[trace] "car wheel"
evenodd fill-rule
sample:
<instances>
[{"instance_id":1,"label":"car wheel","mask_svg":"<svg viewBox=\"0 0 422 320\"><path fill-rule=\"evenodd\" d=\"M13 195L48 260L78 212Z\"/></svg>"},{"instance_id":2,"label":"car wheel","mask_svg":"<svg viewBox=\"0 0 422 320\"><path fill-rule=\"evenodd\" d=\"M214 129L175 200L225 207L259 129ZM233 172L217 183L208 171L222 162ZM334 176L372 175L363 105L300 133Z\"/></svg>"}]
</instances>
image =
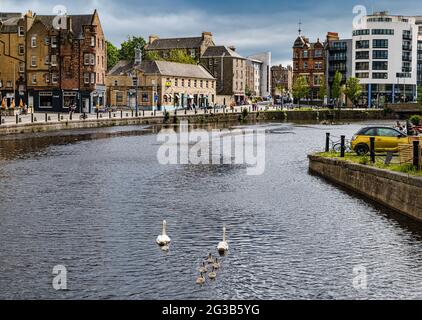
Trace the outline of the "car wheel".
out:
<instances>
[{"instance_id":1,"label":"car wheel","mask_svg":"<svg viewBox=\"0 0 422 320\"><path fill-rule=\"evenodd\" d=\"M368 145L364 144L360 144L355 147L355 152L360 156L368 154L369 150L369 149Z\"/></svg>"}]
</instances>

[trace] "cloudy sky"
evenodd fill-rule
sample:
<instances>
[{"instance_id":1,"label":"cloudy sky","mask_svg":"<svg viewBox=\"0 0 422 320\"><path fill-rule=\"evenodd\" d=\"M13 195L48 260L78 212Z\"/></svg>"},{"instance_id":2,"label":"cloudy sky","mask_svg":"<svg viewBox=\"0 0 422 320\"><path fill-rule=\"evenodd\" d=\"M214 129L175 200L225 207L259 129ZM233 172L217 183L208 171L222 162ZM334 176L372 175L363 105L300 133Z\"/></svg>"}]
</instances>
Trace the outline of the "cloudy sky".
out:
<instances>
[{"instance_id":1,"label":"cloudy sky","mask_svg":"<svg viewBox=\"0 0 422 320\"><path fill-rule=\"evenodd\" d=\"M416 0L298 0L263 0L259 1L237 0L77 0L70 1L62 0L0 0L0 11L15 11L22 12L30 9L39 14L53 14L53 8L58 5L66 6L69 14L87 13L98 9L107 38L117 46L129 35L143 36L146 40L150 34L156 34L161 37L192 36L200 35L202 31L211 31L217 44L234 45L243 56L264 51L271 51L273 56L273 64L291 64L291 46L298 33L298 22L302 21L302 32L311 39L324 38L327 31L339 32L341 37L351 37L351 29L354 16L353 9L356 5L364 5L368 12L387 10L392 14L413 15L422 15L422 0Z\"/></svg>"}]
</instances>

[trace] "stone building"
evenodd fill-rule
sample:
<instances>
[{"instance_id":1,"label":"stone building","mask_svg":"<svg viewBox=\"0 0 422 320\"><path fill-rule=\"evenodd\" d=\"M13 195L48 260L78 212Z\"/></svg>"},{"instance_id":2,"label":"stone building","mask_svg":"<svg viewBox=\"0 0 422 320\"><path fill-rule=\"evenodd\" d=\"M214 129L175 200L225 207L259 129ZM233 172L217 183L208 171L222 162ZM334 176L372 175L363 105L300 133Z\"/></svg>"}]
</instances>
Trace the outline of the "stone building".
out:
<instances>
[{"instance_id":1,"label":"stone building","mask_svg":"<svg viewBox=\"0 0 422 320\"><path fill-rule=\"evenodd\" d=\"M258 60L248 58L246 61L246 95L250 94L251 97L261 97L261 74L262 62Z\"/></svg>"},{"instance_id":2,"label":"stone building","mask_svg":"<svg viewBox=\"0 0 422 320\"><path fill-rule=\"evenodd\" d=\"M214 77L203 67L199 65L186 64L164 61L144 61L139 63L135 63L131 61L121 61L107 73L107 92L109 105L120 108L124 108L129 107L133 109L143 110L160 109L172 110L189 107L203 107L213 105L216 100L216 82Z\"/></svg>"},{"instance_id":3,"label":"stone building","mask_svg":"<svg viewBox=\"0 0 422 320\"><path fill-rule=\"evenodd\" d=\"M246 77L246 58L243 57L236 52L234 47L216 46L207 48L201 59L201 64L216 78L217 84L217 104L229 105L233 103L237 104L241 104L245 101Z\"/></svg>"},{"instance_id":4,"label":"stone building","mask_svg":"<svg viewBox=\"0 0 422 320\"><path fill-rule=\"evenodd\" d=\"M195 59L198 62L208 47L215 46L211 32L203 32L201 37L168 38L164 39L161 39L157 36L153 35L149 36L148 44L144 48L145 52L157 52L161 57L165 59L169 57L171 50L178 49L182 50L188 55Z\"/></svg>"},{"instance_id":5,"label":"stone building","mask_svg":"<svg viewBox=\"0 0 422 320\"><path fill-rule=\"evenodd\" d=\"M69 15L64 18L64 23L59 26L54 25L55 16L41 15L36 15L32 25L28 32L26 44L27 73L28 105L34 107L38 111L58 111L67 112L72 105L80 112L94 112L96 106L103 106L105 102L105 76L107 63L106 58L106 48L104 35L97 11L92 14L86 15Z\"/></svg>"},{"instance_id":6,"label":"stone building","mask_svg":"<svg viewBox=\"0 0 422 320\"><path fill-rule=\"evenodd\" d=\"M289 65L285 67L281 65L272 66L271 71L272 94L273 97L277 96L282 95L284 90L284 93L291 93L293 84L293 68Z\"/></svg>"},{"instance_id":7,"label":"stone building","mask_svg":"<svg viewBox=\"0 0 422 320\"><path fill-rule=\"evenodd\" d=\"M325 66L326 62L324 44L318 38L316 42L310 42L308 38L301 35L295 40L293 47L293 82L300 76L304 76L307 80L310 90L309 99L314 100L319 100L318 95L321 85L323 85L325 81Z\"/></svg>"},{"instance_id":8,"label":"stone building","mask_svg":"<svg viewBox=\"0 0 422 320\"><path fill-rule=\"evenodd\" d=\"M17 106L21 100L25 103L27 99L26 92L26 61L25 56L27 31L31 27L33 20L33 13L29 11L24 15L20 13L0 13L0 102L4 97L7 107L11 105L14 99Z\"/></svg>"}]
</instances>

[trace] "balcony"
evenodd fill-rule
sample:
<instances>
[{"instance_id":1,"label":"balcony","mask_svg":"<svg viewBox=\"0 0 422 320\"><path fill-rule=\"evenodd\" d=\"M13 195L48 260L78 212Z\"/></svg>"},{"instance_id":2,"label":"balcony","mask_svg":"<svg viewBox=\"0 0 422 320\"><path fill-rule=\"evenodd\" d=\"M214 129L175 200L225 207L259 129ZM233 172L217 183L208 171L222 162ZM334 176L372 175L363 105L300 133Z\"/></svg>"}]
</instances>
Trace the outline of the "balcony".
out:
<instances>
[{"instance_id":1,"label":"balcony","mask_svg":"<svg viewBox=\"0 0 422 320\"><path fill-rule=\"evenodd\" d=\"M328 70L330 73L334 73L338 71L343 73L347 71L347 69L344 65L344 67L329 67Z\"/></svg>"},{"instance_id":2,"label":"balcony","mask_svg":"<svg viewBox=\"0 0 422 320\"><path fill-rule=\"evenodd\" d=\"M340 45L342 46L332 45L334 46L330 46L329 50L332 51L346 51L347 49L347 45Z\"/></svg>"},{"instance_id":3,"label":"balcony","mask_svg":"<svg viewBox=\"0 0 422 320\"><path fill-rule=\"evenodd\" d=\"M334 55L336 56L331 56L329 57L329 61L347 61L347 56L345 55Z\"/></svg>"},{"instance_id":4,"label":"balcony","mask_svg":"<svg viewBox=\"0 0 422 320\"><path fill-rule=\"evenodd\" d=\"M402 48L403 50L408 51L412 51L412 46L410 45L403 45Z\"/></svg>"},{"instance_id":5,"label":"balcony","mask_svg":"<svg viewBox=\"0 0 422 320\"><path fill-rule=\"evenodd\" d=\"M412 34L403 34L403 40L412 40Z\"/></svg>"},{"instance_id":6,"label":"balcony","mask_svg":"<svg viewBox=\"0 0 422 320\"><path fill-rule=\"evenodd\" d=\"M410 56L402 56L402 61L408 62L412 62L412 57Z\"/></svg>"}]
</instances>

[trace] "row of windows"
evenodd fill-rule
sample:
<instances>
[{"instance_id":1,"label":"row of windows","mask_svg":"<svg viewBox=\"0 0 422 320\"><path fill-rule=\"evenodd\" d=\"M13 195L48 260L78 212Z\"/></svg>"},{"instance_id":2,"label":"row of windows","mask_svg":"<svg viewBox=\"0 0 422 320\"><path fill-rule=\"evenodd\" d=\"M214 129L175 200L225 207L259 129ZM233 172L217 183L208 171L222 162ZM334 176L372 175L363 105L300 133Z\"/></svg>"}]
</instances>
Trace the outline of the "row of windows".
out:
<instances>
[{"instance_id":1,"label":"row of windows","mask_svg":"<svg viewBox=\"0 0 422 320\"><path fill-rule=\"evenodd\" d=\"M96 38L95 36L91 36L90 41L90 45L91 47L95 47L97 43L97 46L102 50L105 46L105 44L104 39ZM47 36L48 37L44 37L44 45L48 46L50 45L50 43L52 48L56 48L58 43L58 40L56 36L52 36L51 38ZM38 37L36 36L32 36L31 39L31 48L35 48L37 47Z\"/></svg>"},{"instance_id":2,"label":"row of windows","mask_svg":"<svg viewBox=\"0 0 422 320\"><path fill-rule=\"evenodd\" d=\"M373 72L372 75L372 79L388 79L388 73L378 72ZM369 78L369 72L358 72L356 73L355 74L356 78L362 79L367 78Z\"/></svg>"},{"instance_id":3,"label":"row of windows","mask_svg":"<svg viewBox=\"0 0 422 320\"><path fill-rule=\"evenodd\" d=\"M386 39L373 39L372 43L372 47L375 48L388 48L388 40ZM369 44L370 44L369 40L359 40L361 41L356 41L356 49L369 49Z\"/></svg>"},{"instance_id":4,"label":"row of windows","mask_svg":"<svg viewBox=\"0 0 422 320\"><path fill-rule=\"evenodd\" d=\"M322 70L323 67L323 63L321 62L315 62L314 65L314 69L318 70ZM303 62L303 69L306 70L310 67L309 66L308 62L304 61L306 62ZM299 64L297 63L295 63L295 70L298 70L299 68Z\"/></svg>"},{"instance_id":5,"label":"row of windows","mask_svg":"<svg viewBox=\"0 0 422 320\"><path fill-rule=\"evenodd\" d=\"M317 49L313 51L313 55L312 56L312 51L306 50L302 51L301 53L301 57L305 59L312 57L319 58L323 57L323 50L321 49ZM299 57L298 53L295 53L294 56L295 58L299 58Z\"/></svg>"},{"instance_id":6,"label":"row of windows","mask_svg":"<svg viewBox=\"0 0 422 320\"><path fill-rule=\"evenodd\" d=\"M367 29L361 29L359 30L354 30L353 32L353 36L358 36L371 35L369 34L376 35L394 35L394 29L371 29L373 30Z\"/></svg>"},{"instance_id":7,"label":"row of windows","mask_svg":"<svg viewBox=\"0 0 422 320\"><path fill-rule=\"evenodd\" d=\"M373 50L372 53L372 58L375 59L388 59L388 50ZM365 60L369 59L369 51L357 51L355 56L356 58L356 60Z\"/></svg>"}]
</instances>

